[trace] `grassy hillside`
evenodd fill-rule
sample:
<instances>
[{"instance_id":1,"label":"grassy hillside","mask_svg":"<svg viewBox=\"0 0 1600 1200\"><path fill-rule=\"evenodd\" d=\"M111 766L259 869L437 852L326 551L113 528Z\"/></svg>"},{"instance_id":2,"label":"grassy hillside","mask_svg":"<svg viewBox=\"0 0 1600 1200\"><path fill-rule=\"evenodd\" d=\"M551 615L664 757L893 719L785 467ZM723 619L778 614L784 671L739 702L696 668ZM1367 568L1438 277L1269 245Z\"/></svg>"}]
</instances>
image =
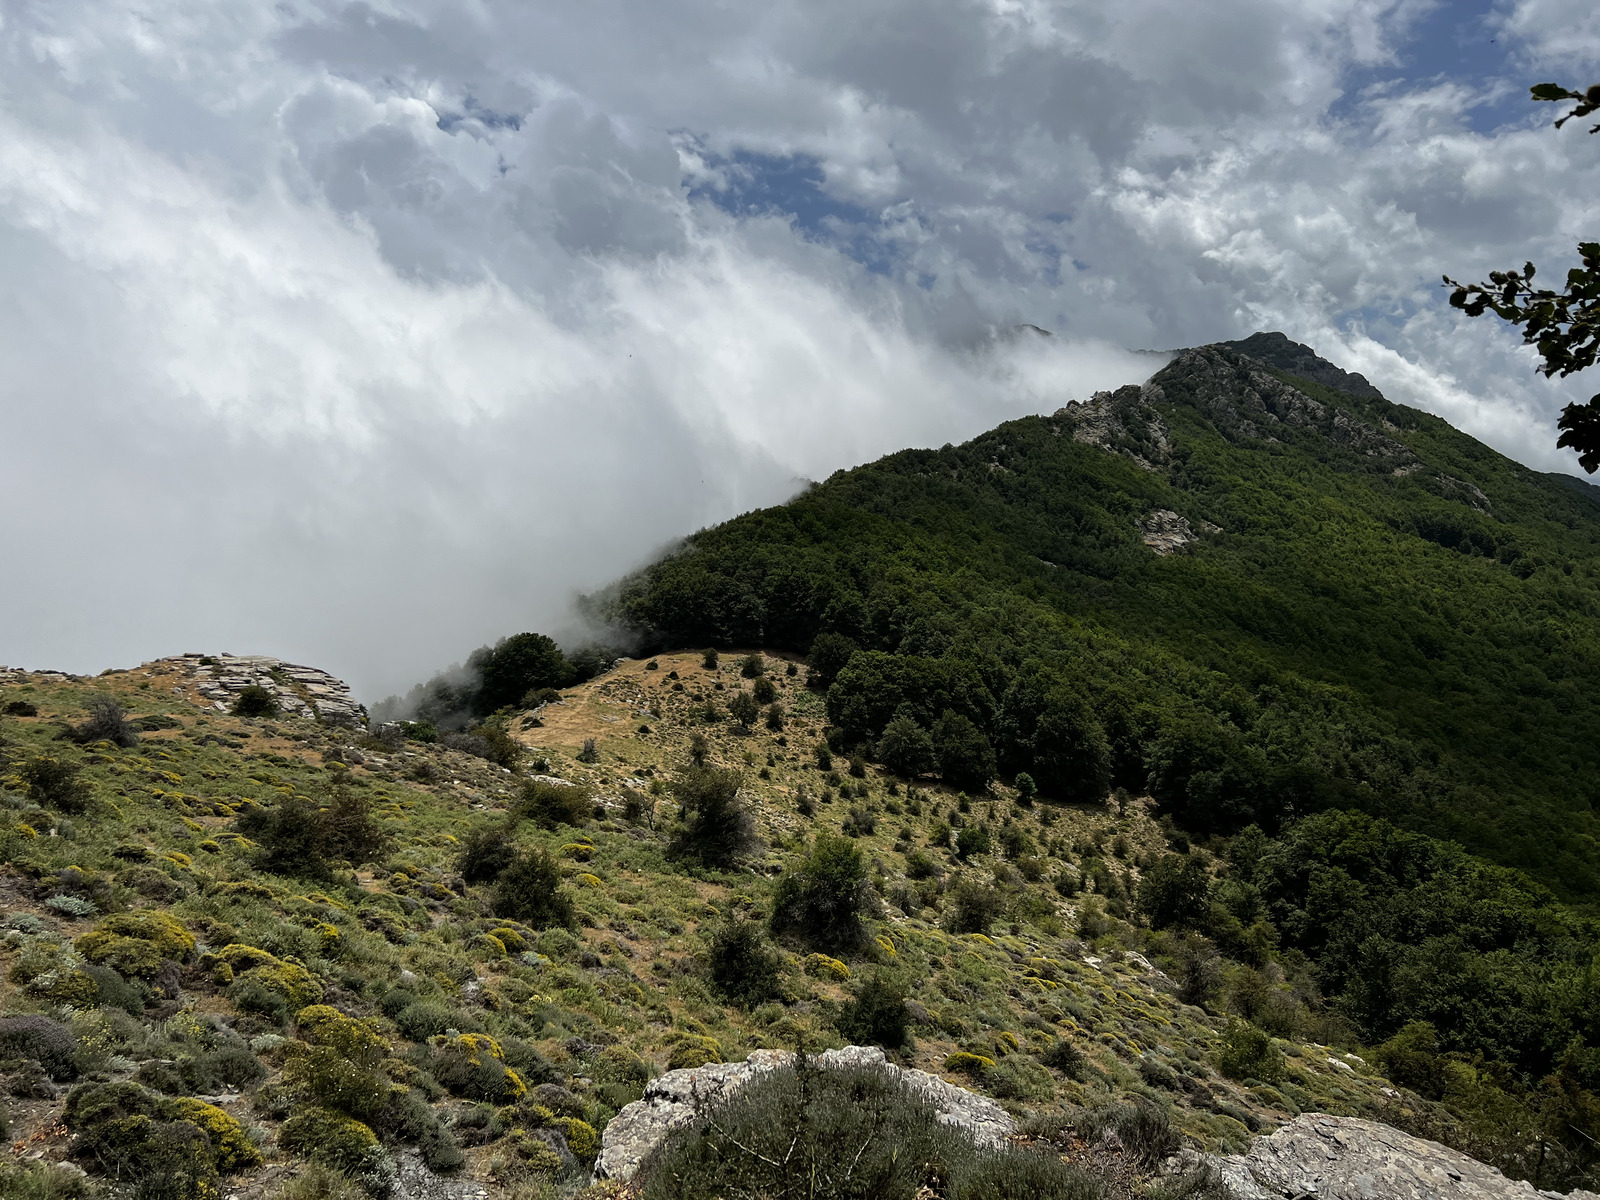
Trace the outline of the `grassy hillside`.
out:
<instances>
[{"instance_id":1,"label":"grassy hillside","mask_svg":"<svg viewBox=\"0 0 1600 1200\"><path fill-rule=\"evenodd\" d=\"M1088 405L1008 423L962 446L906 451L837 475L788 504L699 532L683 549L596 602L662 646L757 642L802 650L827 631L897 660L871 669L918 676L903 697L926 725L948 704L972 718L995 747L1002 772L1040 771L1026 732L1039 707L1017 684L1027 678L1088 706L1107 744L1114 782L1149 791L1191 831L1227 833L1326 808L1355 808L1461 842L1490 860L1523 868L1566 897L1588 903L1600 888L1594 807L1600 777L1594 681L1600 661L1600 586L1596 550L1600 510L1582 488L1527 470L1431 416L1370 396L1337 392L1221 346L1182 354L1142 391L1130 387ZM1155 554L1140 530L1161 510L1182 518L1197 539L1171 554ZM864 744L878 738L887 712L845 727ZM836 695L835 716L851 712L851 695ZM1281 359L1308 368L1301 347Z\"/></svg>"},{"instance_id":2,"label":"grassy hillside","mask_svg":"<svg viewBox=\"0 0 1600 1200\"><path fill-rule=\"evenodd\" d=\"M788 713L782 732L728 721L726 700L755 686L730 662L708 670L697 653L632 661L508 726L525 751L514 771L434 743L380 739L301 718L228 716L190 693L184 673L163 664L86 679L15 673L0 691L3 719L4 940L0 940L0 1098L17 1154L72 1155L105 1184L119 1177L152 1195L201 1196L214 1169L229 1191L271 1196L319 1159L378 1187L409 1144L437 1168L521 1197L572 1192L607 1120L661 1070L798 1045L816 1049L875 1036L852 1021L851 999L871 980L906 998L904 1060L1000 1098L1064 1153L1072 1121L1143 1094L1199 1145L1230 1148L1300 1108L1409 1119L1436 1107L1414 1097L1399 1103L1369 1065L1315 1041L1356 1048L1347 1026L1307 1005L1315 985L1271 967L1239 985L1266 995L1285 1034L1222 1073L1230 1020L1215 998L1237 981L1202 955L1203 981L1181 984L1194 946L1126 921L1140 870L1166 851L1145 799L1070 807L1022 806L1007 788L974 800L927 780L913 788L873 768L819 767L824 702L777 658L767 676ZM798 932L756 945L773 970L762 989L740 995L719 972L729 928L761 928L774 909L771 878L831 831L858 848L875 894L859 941L819 946ZM672 855L684 824L664 781L686 777L695 734L709 766L739 770L758 840L727 870ZM464 882L462 852L476 829L516 852L549 851L571 920L507 918L496 882ZM278 832L258 820L302 800L315 811L365 802L383 845L369 861L324 860L314 838L301 858L267 869ZM119 699L142 730L135 745L60 739L104 696ZM213 1158L174 1180L169 1141L178 1126L208 1130ZM526 803L557 777L584 788L568 823ZM951 849L951 827L983 830L988 844ZM76 769L74 791L37 767L44 759ZM290 1195L337 1194L339 1185L313 1176ZM331 1046L359 1071L318 1059ZM965 885L978 907L958 925ZM138 1129L113 1124L144 1110Z\"/></svg>"}]
</instances>

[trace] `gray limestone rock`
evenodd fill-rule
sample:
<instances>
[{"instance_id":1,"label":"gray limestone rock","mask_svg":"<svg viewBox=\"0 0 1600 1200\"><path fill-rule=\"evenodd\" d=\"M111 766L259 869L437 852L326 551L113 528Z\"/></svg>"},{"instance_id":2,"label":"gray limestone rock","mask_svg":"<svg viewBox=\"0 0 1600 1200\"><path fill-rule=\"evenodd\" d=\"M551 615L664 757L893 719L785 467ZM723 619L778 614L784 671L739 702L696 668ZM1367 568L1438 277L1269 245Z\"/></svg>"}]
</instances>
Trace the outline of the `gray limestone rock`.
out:
<instances>
[{"instance_id":1,"label":"gray limestone rock","mask_svg":"<svg viewBox=\"0 0 1600 1200\"><path fill-rule=\"evenodd\" d=\"M668 1072L649 1083L642 1099L625 1107L605 1128L595 1169L598 1177L630 1181L644 1159L674 1131L692 1121L698 1108L730 1095L760 1073L789 1065L794 1055L783 1051L755 1051L748 1062L716 1064ZM922 1071L889 1065L880 1048L852 1046L815 1055L815 1063L824 1068L883 1066L935 1107L940 1122L966 1131L975 1141L995 1146L1016 1130L1014 1122L997 1103Z\"/></svg>"},{"instance_id":2,"label":"gray limestone rock","mask_svg":"<svg viewBox=\"0 0 1600 1200\"><path fill-rule=\"evenodd\" d=\"M1378 1122L1320 1114L1304 1114L1270 1135L1254 1138L1246 1155L1210 1158L1236 1200L1283 1200L1308 1196L1323 1200L1539 1200L1560 1195L1536 1190L1529 1182L1510 1180L1494 1168L1436 1142L1413 1137ZM1579 1190L1568 1194L1567 1200L1600 1200L1595 1193Z\"/></svg>"}]
</instances>

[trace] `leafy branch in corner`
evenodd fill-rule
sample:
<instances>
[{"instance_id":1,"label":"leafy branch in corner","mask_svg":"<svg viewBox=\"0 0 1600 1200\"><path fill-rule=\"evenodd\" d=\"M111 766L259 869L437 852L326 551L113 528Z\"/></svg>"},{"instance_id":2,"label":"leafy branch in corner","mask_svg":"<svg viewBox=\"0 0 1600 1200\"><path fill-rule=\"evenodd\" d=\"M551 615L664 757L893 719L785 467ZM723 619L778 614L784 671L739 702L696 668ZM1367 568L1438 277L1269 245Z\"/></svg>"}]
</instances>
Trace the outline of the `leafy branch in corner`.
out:
<instances>
[{"instance_id":1,"label":"leafy branch in corner","mask_svg":"<svg viewBox=\"0 0 1600 1200\"><path fill-rule=\"evenodd\" d=\"M1594 365L1600 345L1600 242L1583 242L1578 248L1582 266L1568 270L1565 291L1534 288L1535 266L1529 261L1522 270L1491 271L1489 283L1463 284L1445 275L1444 283L1453 288L1449 303L1474 318L1489 310L1514 325L1522 325L1524 343L1536 345L1544 363L1537 369L1547 377L1571 375ZM1591 474L1600 468L1600 397L1599 393L1584 404L1568 404L1557 424L1562 431L1557 447L1574 449L1580 455L1580 465ZM1557 128L1573 117L1583 117L1600 109L1600 83L1580 93L1549 82L1530 89L1534 100L1561 102L1575 99L1577 106L1554 122ZM1600 123L1589 132L1600 132Z\"/></svg>"}]
</instances>

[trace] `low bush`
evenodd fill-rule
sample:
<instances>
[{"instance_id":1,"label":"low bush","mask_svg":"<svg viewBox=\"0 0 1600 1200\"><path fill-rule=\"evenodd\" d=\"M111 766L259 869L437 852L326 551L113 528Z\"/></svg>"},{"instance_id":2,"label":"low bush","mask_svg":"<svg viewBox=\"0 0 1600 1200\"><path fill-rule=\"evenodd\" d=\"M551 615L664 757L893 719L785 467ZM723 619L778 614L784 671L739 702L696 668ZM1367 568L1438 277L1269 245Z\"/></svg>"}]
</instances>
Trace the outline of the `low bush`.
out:
<instances>
[{"instance_id":1,"label":"low bush","mask_svg":"<svg viewBox=\"0 0 1600 1200\"><path fill-rule=\"evenodd\" d=\"M332 861L343 860L355 865L376 860L387 840L371 811L370 803L363 794L337 786L326 803L318 804L299 794L286 795L274 805L253 808L238 820L236 830L258 844L257 865L260 869L283 875L325 879L330 875Z\"/></svg>"},{"instance_id":2,"label":"low bush","mask_svg":"<svg viewBox=\"0 0 1600 1200\"><path fill-rule=\"evenodd\" d=\"M70 1028L45 1016L0 1017L0 1059L21 1059L34 1061L51 1079L64 1080L73 1078L78 1074L74 1059L75 1041Z\"/></svg>"},{"instance_id":3,"label":"low bush","mask_svg":"<svg viewBox=\"0 0 1600 1200\"><path fill-rule=\"evenodd\" d=\"M562 825L581 827L594 815L593 791L585 787L550 783L546 781L532 780L524 785L514 810L516 817L531 820L548 830Z\"/></svg>"},{"instance_id":4,"label":"low bush","mask_svg":"<svg viewBox=\"0 0 1600 1200\"><path fill-rule=\"evenodd\" d=\"M948 932L959 934L975 933L986 934L1004 910L1004 898L997 888L964 878L949 891L944 923Z\"/></svg>"},{"instance_id":5,"label":"low bush","mask_svg":"<svg viewBox=\"0 0 1600 1200\"><path fill-rule=\"evenodd\" d=\"M1182 1138L1165 1109L1148 1100L1137 1098L1133 1103L1099 1108L1083 1113L1075 1122L1076 1131L1086 1142L1095 1143L1106 1130L1114 1131L1126 1151L1148 1169L1156 1166L1177 1152L1182 1146Z\"/></svg>"},{"instance_id":6,"label":"low bush","mask_svg":"<svg viewBox=\"0 0 1600 1200\"><path fill-rule=\"evenodd\" d=\"M828 1197L832 1200L911 1200L934 1193L948 1200L1090 1200L1103 1194L1096 1180L1054 1158L1013 1148L980 1149L961 1132L939 1123L931 1106L883 1069L819 1070L802 1058L794 1068L767 1072L734 1095L708 1107L646 1160L638 1176L643 1200L704 1200L730 1196Z\"/></svg>"},{"instance_id":7,"label":"low bush","mask_svg":"<svg viewBox=\"0 0 1600 1200\"><path fill-rule=\"evenodd\" d=\"M84 745L106 740L122 748L137 746L140 740L139 730L129 721L127 709L113 697L101 695L92 697L87 704L88 715L84 721L69 730L72 740Z\"/></svg>"},{"instance_id":8,"label":"low bush","mask_svg":"<svg viewBox=\"0 0 1600 1200\"><path fill-rule=\"evenodd\" d=\"M782 996L782 957L767 941L760 925L752 921L734 919L718 923L711 931L709 950L709 974L713 986L728 1000L748 1008Z\"/></svg>"},{"instance_id":9,"label":"low bush","mask_svg":"<svg viewBox=\"0 0 1600 1200\"><path fill-rule=\"evenodd\" d=\"M156 975L164 961L186 962L195 950L196 940L176 919L161 911L146 909L109 916L94 930L79 937L75 944L79 952L92 963L109 966L123 975L148 979Z\"/></svg>"},{"instance_id":10,"label":"low bush","mask_svg":"<svg viewBox=\"0 0 1600 1200\"><path fill-rule=\"evenodd\" d=\"M48 756L37 756L24 761L15 771L24 784L28 798L36 804L70 815L80 815L88 810L92 797L89 786L80 776L81 764Z\"/></svg>"},{"instance_id":11,"label":"low bush","mask_svg":"<svg viewBox=\"0 0 1600 1200\"><path fill-rule=\"evenodd\" d=\"M843 1005L836 1023L841 1035L854 1044L875 1045L894 1050L904 1049L910 1042L910 1017L906 1004L907 992L904 984L875 969L859 986L850 1000Z\"/></svg>"},{"instance_id":12,"label":"low bush","mask_svg":"<svg viewBox=\"0 0 1600 1200\"><path fill-rule=\"evenodd\" d=\"M268 718L278 716L281 712L281 707L274 693L261 685L249 685L240 691L230 708L233 715L250 718Z\"/></svg>"}]
</instances>

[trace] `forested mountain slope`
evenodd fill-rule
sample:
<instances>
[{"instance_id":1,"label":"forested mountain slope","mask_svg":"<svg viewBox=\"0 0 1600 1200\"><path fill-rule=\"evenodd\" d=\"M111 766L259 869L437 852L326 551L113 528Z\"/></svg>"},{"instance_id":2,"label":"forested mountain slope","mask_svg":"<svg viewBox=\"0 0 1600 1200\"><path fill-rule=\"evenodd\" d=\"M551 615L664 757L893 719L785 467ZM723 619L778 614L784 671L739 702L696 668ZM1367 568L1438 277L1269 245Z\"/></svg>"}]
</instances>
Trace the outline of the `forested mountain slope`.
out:
<instances>
[{"instance_id":1,"label":"forested mountain slope","mask_svg":"<svg viewBox=\"0 0 1600 1200\"><path fill-rule=\"evenodd\" d=\"M698 533L679 551L594 601L657 645L759 644L805 650L820 633L840 657L827 701L838 741L874 744L897 711L930 728L947 710L968 718L992 747L1002 773L1028 771L1046 792L1071 797L1113 783L1150 792L1192 832L1226 832L1331 807L1367 810L1527 870L1563 895L1588 902L1600 891L1593 805L1600 780L1595 737L1600 509L1581 483L1530 471L1432 416L1397 404L1278 334L1183 352L1148 383L1003 425L961 446L905 451L836 475L790 502Z\"/></svg>"}]
</instances>

